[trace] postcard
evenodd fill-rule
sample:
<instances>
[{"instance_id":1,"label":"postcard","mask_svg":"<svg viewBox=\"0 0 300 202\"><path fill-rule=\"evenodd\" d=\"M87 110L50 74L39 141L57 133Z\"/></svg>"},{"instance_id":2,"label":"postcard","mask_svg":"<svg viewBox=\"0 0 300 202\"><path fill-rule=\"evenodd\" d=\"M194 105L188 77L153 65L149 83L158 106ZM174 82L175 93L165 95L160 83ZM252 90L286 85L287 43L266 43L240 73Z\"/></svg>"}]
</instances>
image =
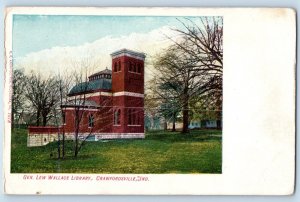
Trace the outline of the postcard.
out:
<instances>
[{"instance_id":1,"label":"postcard","mask_svg":"<svg viewBox=\"0 0 300 202\"><path fill-rule=\"evenodd\" d=\"M31 194L46 195L55 194L162 195L286 195L294 193L295 161L295 89L296 37L295 10L286 8L125 8L11 7L6 9L5 28L4 113L5 117L4 142L4 185L6 194Z\"/></svg>"}]
</instances>

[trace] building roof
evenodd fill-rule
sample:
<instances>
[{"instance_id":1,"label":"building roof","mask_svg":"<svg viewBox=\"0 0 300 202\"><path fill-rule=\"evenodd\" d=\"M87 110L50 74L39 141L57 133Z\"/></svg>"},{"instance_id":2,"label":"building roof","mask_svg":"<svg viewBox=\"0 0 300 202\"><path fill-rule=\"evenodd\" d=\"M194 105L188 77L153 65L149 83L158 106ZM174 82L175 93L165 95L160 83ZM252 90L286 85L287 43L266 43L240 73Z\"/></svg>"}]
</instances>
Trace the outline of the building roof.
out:
<instances>
[{"instance_id":1,"label":"building roof","mask_svg":"<svg viewBox=\"0 0 300 202\"><path fill-rule=\"evenodd\" d=\"M113 58L124 55L128 55L132 57L135 57L139 59L144 60L146 56L144 53L140 52L133 51L128 49L123 49L116 51L110 54L112 58Z\"/></svg>"},{"instance_id":2,"label":"building roof","mask_svg":"<svg viewBox=\"0 0 300 202\"><path fill-rule=\"evenodd\" d=\"M111 80L111 79L102 78L100 79L94 80L86 82L83 82L76 85L71 89L68 95L70 96L78 94L84 94L82 93L92 92L98 90L111 90L111 85L112 87Z\"/></svg>"},{"instance_id":3,"label":"building roof","mask_svg":"<svg viewBox=\"0 0 300 202\"><path fill-rule=\"evenodd\" d=\"M91 80L95 80L93 78L97 77L95 76L104 75L110 75L110 79L111 77L112 71L106 67L106 69L93 74L88 77L90 81Z\"/></svg>"}]
</instances>

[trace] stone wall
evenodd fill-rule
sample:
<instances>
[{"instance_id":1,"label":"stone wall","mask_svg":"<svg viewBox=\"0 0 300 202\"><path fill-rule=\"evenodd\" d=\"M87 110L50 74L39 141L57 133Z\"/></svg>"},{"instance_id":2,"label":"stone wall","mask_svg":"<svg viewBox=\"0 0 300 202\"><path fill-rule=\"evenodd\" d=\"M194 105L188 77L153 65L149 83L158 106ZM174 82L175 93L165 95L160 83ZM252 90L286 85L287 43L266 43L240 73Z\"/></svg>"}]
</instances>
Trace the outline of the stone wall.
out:
<instances>
[{"instance_id":1,"label":"stone wall","mask_svg":"<svg viewBox=\"0 0 300 202\"><path fill-rule=\"evenodd\" d=\"M28 133L27 142L27 147L43 146L48 144L49 143L57 140L58 138L58 134L38 134L36 133L32 134Z\"/></svg>"},{"instance_id":2,"label":"stone wall","mask_svg":"<svg viewBox=\"0 0 300 202\"><path fill-rule=\"evenodd\" d=\"M145 134L143 133L94 133L91 135L88 133L80 133L78 137L79 140L83 140L87 138L87 136L89 136L87 140L88 141L96 141L110 139L141 139L145 138ZM40 133L28 133L27 142L27 147L31 147L44 146L50 143L50 142L57 141L58 139L58 133L51 133L46 134ZM65 140L74 140L75 138L74 133L66 133L65 136ZM59 136L60 140L62 140L63 139L62 135Z\"/></svg>"}]
</instances>

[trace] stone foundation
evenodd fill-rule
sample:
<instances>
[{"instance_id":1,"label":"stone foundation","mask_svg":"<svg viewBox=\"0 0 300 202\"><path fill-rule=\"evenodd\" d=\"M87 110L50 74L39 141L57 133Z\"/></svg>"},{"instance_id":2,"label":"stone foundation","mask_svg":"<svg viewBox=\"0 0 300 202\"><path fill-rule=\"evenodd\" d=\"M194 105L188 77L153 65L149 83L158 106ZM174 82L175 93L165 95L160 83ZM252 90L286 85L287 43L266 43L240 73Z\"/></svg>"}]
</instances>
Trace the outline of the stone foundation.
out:
<instances>
[{"instance_id":1,"label":"stone foundation","mask_svg":"<svg viewBox=\"0 0 300 202\"><path fill-rule=\"evenodd\" d=\"M58 139L58 135L56 134L39 134L33 133L35 134L28 134L27 141L27 147L43 146L48 144L49 143L57 140Z\"/></svg>"},{"instance_id":2,"label":"stone foundation","mask_svg":"<svg viewBox=\"0 0 300 202\"><path fill-rule=\"evenodd\" d=\"M101 134L95 135L95 139L96 141L104 139L143 139L145 138L145 134L143 133L112 133L108 134Z\"/></svg>"},{"instance_id":3,"label":"stone foundation","mask_svg":"<svg viewBox=\"0 0 300 202\"><path fill-rule=\"evenodd\" d=\"M88 139L88 141L95 141L107 139L141 139L145 138L145 134L143 133L93 133ZM79 139L83 140L84 139L90 134L88 133L82 133L80 134L79 135ZM65 134L66 139L74 139L74 134L70 133L66 133L68 134Z\"/></svg>"},{"instance_id":4,"label":"stone foundation","mask_svg":"<svg viewBox=\"0 0 300 202\"><path fill-rule=\"evenodd\" d=\"M143 133L94 133L85 141L95 141L111 139L141 139L145 138L145 134ZM28 133L27 142L27 147L31 147L42 146L49 144L50 142L57 141L58 139L58 134L53 133L49 134L37 133ZM74 140L74 134L72 133L66 133L65 136L65 140ZM79 134L79 140L83 140L90 134L88 133L81 133L83 134ZM60 135L60 140L62 140L62 135Z\"/></svg>"}]
</instances>

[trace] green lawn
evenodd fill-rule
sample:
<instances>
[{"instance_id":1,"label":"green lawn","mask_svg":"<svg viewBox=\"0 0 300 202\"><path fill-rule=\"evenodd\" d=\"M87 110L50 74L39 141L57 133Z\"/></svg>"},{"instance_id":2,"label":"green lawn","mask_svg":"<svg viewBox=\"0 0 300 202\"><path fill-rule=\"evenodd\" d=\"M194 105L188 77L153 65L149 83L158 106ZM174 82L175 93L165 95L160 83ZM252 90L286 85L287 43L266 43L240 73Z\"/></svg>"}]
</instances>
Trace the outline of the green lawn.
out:
<instances>
[{"instance_id":1,"label":"green lawn","mask_svg":"<svg viewBox=\"0 0 300 202\"><path fill-rule=\"evenodd\" d=\"M193 130L189 135L184 135L177 132L164 132L162 131L148 132L145 139L127 140L114 140L94 142L86 142L76 159L72 157L72 141L67 142L67 152L65 160L58 160L54 157L57 155L57 143L53 142L43 147L27 147L27 130L21 129L15 129L12 133L11 162L11 172L14 173L221 173L222 169L222 144L221 131L213 130ZM52 152L53 157L49 157Z\"/></svg>"}]
</instances>

